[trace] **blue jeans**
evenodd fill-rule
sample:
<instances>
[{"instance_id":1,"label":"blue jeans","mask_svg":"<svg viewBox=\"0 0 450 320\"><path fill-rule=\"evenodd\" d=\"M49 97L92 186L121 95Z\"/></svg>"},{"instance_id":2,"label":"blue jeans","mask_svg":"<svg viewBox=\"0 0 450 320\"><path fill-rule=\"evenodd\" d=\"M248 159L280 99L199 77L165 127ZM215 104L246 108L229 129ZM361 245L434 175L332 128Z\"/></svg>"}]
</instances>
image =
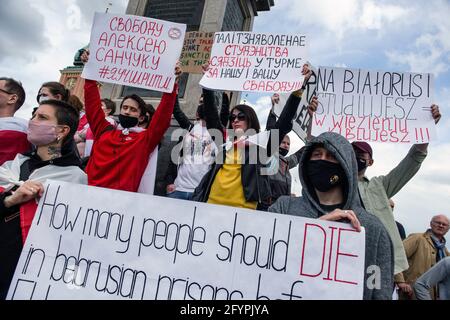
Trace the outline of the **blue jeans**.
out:
<instances>
[{"instance_id":1,"label":"blue jeans","mask_svg":"<svg viewBox=\"0 0 450 320\"><path fill-rule=\"evenodd\" d=\"M170 193L169 194L168 192L167 197L176 199L187 200L191 200L193 195L193 192L192 192L175 191Z\"/></svg>"}]
</instances>

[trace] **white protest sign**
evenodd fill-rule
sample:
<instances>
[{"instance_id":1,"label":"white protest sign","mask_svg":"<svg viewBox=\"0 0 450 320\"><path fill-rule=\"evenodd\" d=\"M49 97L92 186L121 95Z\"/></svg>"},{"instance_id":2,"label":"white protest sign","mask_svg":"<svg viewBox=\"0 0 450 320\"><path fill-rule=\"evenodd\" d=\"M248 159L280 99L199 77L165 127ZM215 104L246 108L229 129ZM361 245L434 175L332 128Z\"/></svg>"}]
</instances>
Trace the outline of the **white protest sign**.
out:
<instances>
[{"instance_id":1,"label":"white protest sign","mask_svg":"<svg viewBox=\"0 0 450 320\"><path fill-rule=\"evenodd\" d=\"M172 92L175 80L174 69L182 49L186 25L139 16L127 15L116 15L96 12L91 32L89 61L85 66L82 74L83 78L137 87L164 92Z\"/></svg>"},{"instance_id":2,"label":"white protest sign","mask_svg":"<svg viewBox=\"0 0 450 320\"><path fill-rule=\"evenodd\" d=\"M435 135L435 125L431 115L430 108L433 102L433 94L434 90L432 74L408 73L391 72L341 68L320 67L317 75L318 81L317 89L318 91L319 105L313 121L313 135L317 135L322 132L329 131L337 132L350 141L357 141L392 143L404 143L408 144L425 143L433 139Z\"/></svg>"},{"instance_id":3,"label":"white protest sign","mask_svg":"<svg viewBox=\"0 0 450 320\"><path fill-rule=\"evenodd\" d=\"M306 142L307 136L307 130L312 118L308 111L308 107L313 98L317 93L317 69L311 66L312 73L311 77L307 81L297 112L293 120L293 130L303 142ZM274 112L278 118L281 114L289 96L288 94L280 94L280 100L278 104L274 106Z\"/></svg>"},{"instance_id":4,"label":"white protest sign","mask_svg":"<svg viewBox=\"0 0 450 320\"><path fill-rule=\"evenodd\" d=\"M201 79L200 85L210 89L240 91L263 92L291 92L301 88L304 78L301 74L302 66L307 60L307 43L305 35L266 34L247 32L217 32L214 36L214 41L209 62L210 68Z\"/></svg>"},{"instance_id":5,"label":"white protest sign","mask_svg":"<svg viewBox=\"0 0 450 320\"><path fill-rule=\"evenodd\" d=\"M239 299L361 299L363 295L364 279L365 232L359 233L346 224L194 202L53 181L48 181L37 210L8 293L8 299L202 299L206 300Z\"/></svg>"}]
</instances>

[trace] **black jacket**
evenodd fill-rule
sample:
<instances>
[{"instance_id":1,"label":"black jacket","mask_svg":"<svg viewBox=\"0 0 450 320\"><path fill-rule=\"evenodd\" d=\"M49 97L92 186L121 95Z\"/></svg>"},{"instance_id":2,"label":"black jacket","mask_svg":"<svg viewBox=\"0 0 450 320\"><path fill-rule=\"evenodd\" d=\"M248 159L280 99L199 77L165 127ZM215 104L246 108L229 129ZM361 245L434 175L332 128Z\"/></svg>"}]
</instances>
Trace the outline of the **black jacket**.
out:
<instances>
[{"instance_id":1,"label":"black jacket","mask_svg":"<svg viewBox=\"0 0 450 320\"><path fill-rule=\"evenodd\" d=\"M254 201L258 202L258 209L266 210L270 204L272 194L270 188L269 176L261 174L261 169L265 168L269 156L273 154L276 150L270 150L272 134L270 135L267 147L264 153L260 153L261 150L256 150L258 156L256 165L249 163L249 155L252 151L248 148L261 148L257 146L246 147L245 151L245 161L242 166L241 175L245 199L248 201ZM278 147L283 138L292 128L292 120L297 111L298 106L300 102L300 98L291 94L277 122L274 126L272 130L279 129L279 136ZM205 202L208 200L210 191L217 173L221 169L222 164L216 163L204 177L195 191L193 197L193 201ZM223 164L226 153L225 147L222 147L216 142L221 151L215 160L222 159ZM215 107L208 104L204 95L205 110ZM266 154L265 159L261 159L260 154Z\"/></svg>"}]
</instances>

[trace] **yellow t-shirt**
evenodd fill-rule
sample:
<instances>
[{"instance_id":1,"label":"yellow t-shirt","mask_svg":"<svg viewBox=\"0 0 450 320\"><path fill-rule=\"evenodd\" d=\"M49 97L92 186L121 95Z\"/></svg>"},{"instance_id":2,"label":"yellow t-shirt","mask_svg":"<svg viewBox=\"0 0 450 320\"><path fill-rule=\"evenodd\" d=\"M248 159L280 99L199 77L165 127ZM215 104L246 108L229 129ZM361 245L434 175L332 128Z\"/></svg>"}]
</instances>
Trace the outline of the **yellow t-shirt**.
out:
<instances>
[{"instance_id":1,"label":"yellow t-shirt","mask_svg":"<svg viewBox=\"0 0 450 320\"><path fill-rule=\"evenodd\" d=\"M256 209L258 202L246 201L241 179L241 172L242 164L239 163L241 153L239 149L235 147L229 150L226 154L225 162L217 174L212 185L207 203L218 204L251 209Z\"/></svg>"}]
</instances>

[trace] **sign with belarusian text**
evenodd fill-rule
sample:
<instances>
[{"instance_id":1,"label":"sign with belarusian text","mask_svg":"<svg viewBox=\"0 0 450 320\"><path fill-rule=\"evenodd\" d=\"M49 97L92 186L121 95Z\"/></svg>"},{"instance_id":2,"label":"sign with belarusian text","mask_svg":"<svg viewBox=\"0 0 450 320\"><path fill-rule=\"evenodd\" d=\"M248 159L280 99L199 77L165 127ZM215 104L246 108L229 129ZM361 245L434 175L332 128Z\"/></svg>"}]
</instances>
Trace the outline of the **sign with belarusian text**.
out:
<instances>
[{"instance_id":1,"label":"sign with belarusian text","mask_svg":"<svg viewBox=\"0 0 450 320\"><path fill-rule=\"evenodd\" d=\"M48 180L8 293L8 299L177 299L185 300L262 299L361 299L363 295L364 277L365 231L357 232L347 224L326 221L174 199Z\"/></svg>"},{"instance_id":2,"label":"sign with belarusian text","mask_svg":"<svg viewBox=\"0 0 450 320\"><path fill-rule=\"evenodd\" d=\"M175 81L174 69L182 49L186 25L139 16L127 15L116 15L96 12L92 28L90 42L90 59L83 69L82 78L136 87L164 92L172 92Z\"/></svg>"},{"instance_id":3,"label":"sign with belarusian text","mask_svg":"<svg viewBox=\"0 0 450 320\"><path fill-rule=\"evenodd\" d=\"M307 41L304 35L267 34L248 32L216 32L214 36L214 41L209 62L210 68L201 79L200 85L208 89L260 92L274 92L278 93L291 92L300 89L303 83L302 67L307 62Z\"/></svg>"},{"instance_id":4,"label":"sign with belarusian text","mask_svg":"<svg viewBox=\"0 0 450 320\"><path fill-rule=\"evenodd\" d=\"M428 74L401 72L373 71L343 68L320 67L317 76L319 105L313 120L313 136L326 131L337 132L350 141L357 141L412 144L429 142L435 135L435 124L431 114L434 87L432 74Z\"/></svg>"}]
</instances>

